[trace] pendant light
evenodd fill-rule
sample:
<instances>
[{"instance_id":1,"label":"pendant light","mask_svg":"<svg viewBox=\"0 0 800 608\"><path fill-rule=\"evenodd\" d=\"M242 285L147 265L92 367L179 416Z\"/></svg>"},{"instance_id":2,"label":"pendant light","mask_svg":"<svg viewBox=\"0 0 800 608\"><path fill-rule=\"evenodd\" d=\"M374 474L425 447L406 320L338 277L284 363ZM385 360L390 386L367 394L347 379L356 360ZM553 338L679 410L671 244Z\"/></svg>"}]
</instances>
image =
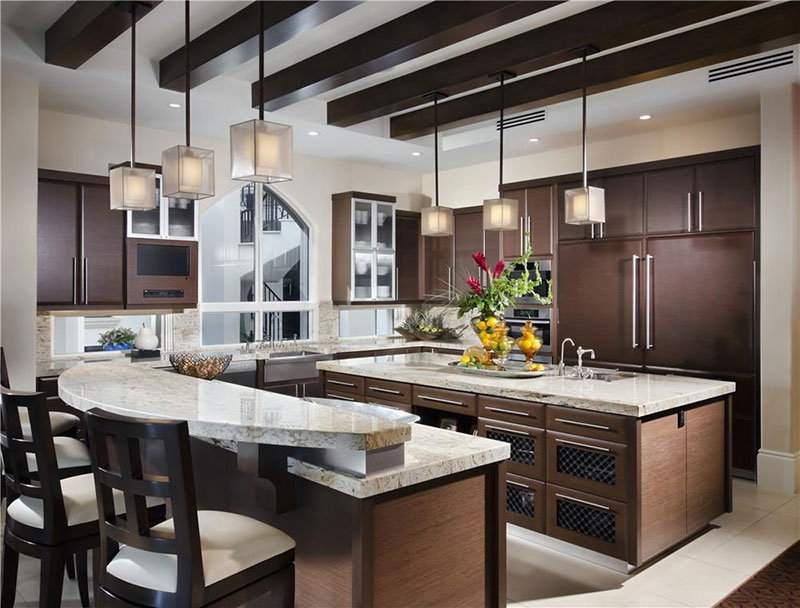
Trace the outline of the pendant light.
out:
<instances>
[{"instance_id":1,"label":"pendant light","mask_svg":"<svg viewBox=\"0 0 800 608\"><path fill-rule=\"evenodd\" d=\"M163 191L166 198L198 200L214 196L214 151L191 146L190 134L190 103L191 81L190 54L190 0L185 0L185 127L186 145L177 145L162 152Z\"/></svg>"},{"instance_id":2,"label":"pendant light","mask_svg":"<svg viewBox=\"0 0 800 608\"><path fill-rule=\"evenodd\" d=\"M518 200L503 197L503 161L504 123L504 81L508 78L512 78L517 75L508 71L502 71L497 74L491 75L499 80L500 100L500 119L499 123L500 141L499 170L499 198L484 200L483 213L483 229L491 231L513 230L517 228L518 214Z\"/></svg>"},{"instance_id":3,"label":"pendant light","mask_svg":"<svg viewBox=\"0 0 800 608\"><path fill-rule=\"evenodd\" d=\"M424 96L427 100L432 98L434 106L435 170L435 201L433 206L421 209L421 235L426 236L452 236L454 231L453 209L439 205L439 182L438 159L438 100L448 97L444 93L436 92Z\"/></svg>"},{"instance_id":4,"label":"pendant light","mask_svg":"<svg viewBox=\"0 0 800 608\"><path fill-rule=\"evenodd\" d=\"M583 80L582 93L582 169L583 183L582 187L565 191L565 223L579 225L605 223L605 205L604 192L602 188L588 186L587 173L587 151L586 134L587 112L587 80L586 73L587 49L584 48L582 62L582 76Z\"/></svg>"},{"instance_id":5,"label":"pendant light","mask_svg":"<svg viewBox=\"0 0 800 608\"><path fill-rule=\"evenodd\" d=\"M135 162L135 114L136 36L136 3L130 3L131 18L131 155L130 166L117 166L109 171L110 191L110 209L115 210L123 210L144 211L156 208L156 200L155 171L151 169L137 168Z\"/></svg>"},{"instance_id":6,"label":"pendant light","mask_svg":"<svg viewBox=\"0 0 800 608\"><path fill-rule=\"evenodd\" d=\"M265 2L259 1L259 118L230 126L231 158L231 178L247 182L274 183L293 180L293 134L291 126L264 120L264 30Z\"/></svg>"}]
</instances>

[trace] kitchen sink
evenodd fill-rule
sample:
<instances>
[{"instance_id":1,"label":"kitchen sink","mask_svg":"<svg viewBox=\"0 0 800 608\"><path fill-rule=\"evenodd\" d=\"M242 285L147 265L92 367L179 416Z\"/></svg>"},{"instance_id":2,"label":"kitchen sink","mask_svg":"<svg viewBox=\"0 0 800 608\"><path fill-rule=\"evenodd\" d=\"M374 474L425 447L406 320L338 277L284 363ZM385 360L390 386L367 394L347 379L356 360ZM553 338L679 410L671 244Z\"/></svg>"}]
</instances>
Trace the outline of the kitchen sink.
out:
<instances>
[{"instance_id":1,"label":"kitchen sink","mask_svg":"<svg viewBox=\"0 0 800 608\"><path fill-rule=\"evenodd\" d=\"M268 365L271 359L298 358L315 357L319 355L323 355L323 353L316 352L312 351L300 350L301 351L296 351L276 352L270 353L269 358L265 360Z\"/></svg>"},{"instance_id":2,"label":"kitchen sink","mask_svg":"<svg viewBox=\"0 0 800 608\"><path fill-rule=\"evenodd\" d=\"M588 379L606 382L612 382L620 380L635 378L639 375L633 372L615 371L600 371L592 370L594 374L589 378L581 378L577 376L569 374L565 377L568 379L577 380Z\"/></svg>"},{"instance_id":3,"label":"kitchen sink","mask_svg":"<svg viewBox=\"0 0 800 608\"><path fill-rule=\"evenodd\" d=\"M264 383L271 383L282 381L291 381L318 377L316 366L317 361L332 360L332 355L311 351L299 350L270 353L269 358L264 360Z\"/></svg>"}]
</instances>

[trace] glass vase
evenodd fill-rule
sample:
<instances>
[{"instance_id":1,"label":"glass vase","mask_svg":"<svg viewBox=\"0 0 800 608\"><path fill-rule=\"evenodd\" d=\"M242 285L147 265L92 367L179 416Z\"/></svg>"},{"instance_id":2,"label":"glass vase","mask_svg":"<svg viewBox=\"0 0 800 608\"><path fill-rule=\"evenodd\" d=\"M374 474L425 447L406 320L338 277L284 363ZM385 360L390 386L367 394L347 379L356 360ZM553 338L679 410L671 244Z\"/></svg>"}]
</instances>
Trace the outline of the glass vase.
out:
<instances>
[{"instance_id":1,"label":"glass vase","mask_svg":"<svg viewBox=\"0 0 800 608\"><path fill-rule=\"evenodd\" d=\"M485 351L485 365L496 366L501 369L504 367L505 361L513 346L513 340L508 335L509 329L504 319L504 315L499 313L486 313L472 318L469 324L478 337Z\"/></svg>"}]
</instances>

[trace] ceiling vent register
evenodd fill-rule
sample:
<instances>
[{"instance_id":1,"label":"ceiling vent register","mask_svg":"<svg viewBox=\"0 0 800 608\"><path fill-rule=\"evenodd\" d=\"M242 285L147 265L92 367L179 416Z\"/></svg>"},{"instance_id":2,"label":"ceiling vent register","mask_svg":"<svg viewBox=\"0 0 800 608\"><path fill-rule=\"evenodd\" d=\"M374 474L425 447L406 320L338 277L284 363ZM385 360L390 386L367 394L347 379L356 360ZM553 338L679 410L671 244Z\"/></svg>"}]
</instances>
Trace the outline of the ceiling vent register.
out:
<instances>
[{"instance_id":1,"label":"ceiling vent register","mask_svg":"<svg viewBox=\"0 0 800 608\"><path fill-rule=\"evenodd\" d=\"M753 73L793 64L795 60L795 49L790 49L771 54L709 69L708 74L708 82L715 82L731 78L738 77Z\"/></svg>"},{"instance_id":2,"label":"ceiling vent register","mask_svg":"<svg viewBox=\"0 0 800 608\"><path fill-rule=\"evenodd\" d=\"M505 130L515 127L522 126L538 122L543 122L546 118L546 109L539 109L519 115L503 119L502 122L502 128ZM501 127L501 120L495 121L496 129L499 131Z\"/></svg>"}]
</instances>

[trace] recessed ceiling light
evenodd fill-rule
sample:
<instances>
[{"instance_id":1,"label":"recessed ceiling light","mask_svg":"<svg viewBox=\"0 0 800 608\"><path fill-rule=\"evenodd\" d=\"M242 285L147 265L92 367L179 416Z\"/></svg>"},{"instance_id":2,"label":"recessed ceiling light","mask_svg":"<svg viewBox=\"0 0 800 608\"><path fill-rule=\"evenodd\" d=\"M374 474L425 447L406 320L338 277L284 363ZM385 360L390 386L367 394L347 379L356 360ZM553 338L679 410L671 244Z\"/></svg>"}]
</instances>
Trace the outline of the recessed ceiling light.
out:
<instances>
[{"instance_id":1,"label":"recessed ceiling light","mask_svg":"<svg viewBox=\"0 0 800 608\"><path fill-rule=\"evenodd\" d=\"M539 141L539 138L535 137L531 138L529 138L528 142L534 143Z\"/></svg>"},{"instance_id":2,"label":"recessed ceiling light","mask_svg":"<svg viewBox=\"0 0 800 608\"><path fill-rule=\"evenodd\" d=\"M314 136L318 136L319 134L319 132L314 130L312 130L308 132L308 135L313 137Z\"/></svg>"},{"instance_id":3,"label":"recessed ceiling light","mask_svg":"<svg viewBox=\"0 0 800 608\"><path fill-rule=\"evenodd\" d=\"M181 106L181 104L176 102L170 102L172 103L168 103L168 106L172 108L180 108Z\"/></svg>"},{"instance_id":4,"label":"recessed ceiling light","mask_svg":"<svg viewBox=\"0 0 800 608\"><path fill-rule=\"evenodd\" d=\"M649 120L652 118L651 115L647 114L644 114L639 117L640 120Z\"/></svg>"},{"instance_id":5,"label":"recessed ceiling light","mask_svg":"<svg viewBox=\"0 0 800 608\"><path fill-rule=\"evenodd\" d=\"M417 157L422 155L422 153L418 151L415 151L411 153L411 155Z\"/></svg>"}]
</instances>

